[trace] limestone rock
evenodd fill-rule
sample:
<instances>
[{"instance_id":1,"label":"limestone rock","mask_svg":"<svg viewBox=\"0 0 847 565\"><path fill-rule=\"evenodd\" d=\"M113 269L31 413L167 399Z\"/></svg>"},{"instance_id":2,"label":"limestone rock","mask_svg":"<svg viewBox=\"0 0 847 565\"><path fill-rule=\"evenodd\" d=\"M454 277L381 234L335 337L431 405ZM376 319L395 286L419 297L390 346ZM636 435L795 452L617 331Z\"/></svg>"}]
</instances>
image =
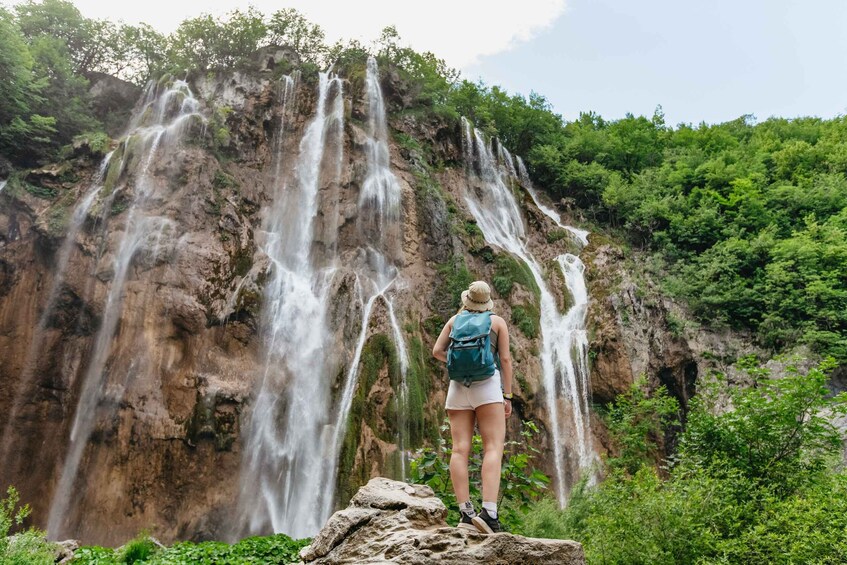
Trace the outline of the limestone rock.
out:
<instances>
[{"instance_id":1,"label":"limestone rock","mask_svg":"<svg viewBox=\"0 0 847 565\"><path fill-rule=\"evenodd\" d=\"M304 563L324 564L395 563L413 564L482 562L492 564L576 565L585 563L582 547L579 543L563 540L534 539L506 533L485 535L465 531L447 525L444 519L447 511L444 505L427 485L413 485L378 477L373 479L354 496L349 507L335 513L310 544L300 552Z\"/></svg>"},{"instance_id":2,"label":"limestone rock","mask_svg":"<svg viewBox=\"0 0 847 565\"><path fill-rule=\"evenodd\" d=\"M68 539L68 540L57 542L54 562L60 564L71 563L74 557L74 553L81 545L78 540Z\"/></svg>"}]
</instances>

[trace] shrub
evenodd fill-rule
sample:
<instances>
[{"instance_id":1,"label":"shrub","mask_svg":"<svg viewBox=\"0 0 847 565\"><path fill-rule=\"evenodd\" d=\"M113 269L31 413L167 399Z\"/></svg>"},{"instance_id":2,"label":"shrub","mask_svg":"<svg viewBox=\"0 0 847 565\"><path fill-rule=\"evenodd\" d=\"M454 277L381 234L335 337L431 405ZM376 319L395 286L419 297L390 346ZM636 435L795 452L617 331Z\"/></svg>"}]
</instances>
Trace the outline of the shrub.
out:
<instances>
[{"instance_id":1,"label":"shrub","mask_svg":"<svg viewBox=\"0 0 847 565\"><path fill-rule=\"evenodd\" d=\"M157 549L156 544L150 539L149 535L143 533L126 543L118 554L118 561L122 563L131 564L139 562L144 562L150 558Z\"/></svg>"},{"instance_id":2,"label":"shrub","mask_svg":"<svg viewBox=\"0 0 847 565\"><path fill-rule=\"evenodd\" d=\"M19 494L13 486L8 486L6 493L6 497L0 500L0 563L7 565L48 565L53 563L56 549L55 544L48 542L43 532L32 528L22 531L10 536L11 529L16 526L20 527L31 512L29 505L19 506Z\"/></svg>"},{"instance_id":3,"label":"shrub","mask_svg":"<svg viewBox=\"0 0 847 565\"><path fill-rule=\"evenodd\" d=\"M233 545L212 541L198 543L188 542L180 542L163 549L156 549L148 537L143 535L128 543L122 551L94 546L82 547L75 552L73 563L85 565L116 565L135 562L153 565L183 565L187 564L212 565L256 565L293 563L299 561L299 551L309 543L310 539L294 540L283 534L246 538ZM137 561L127 560L127 549L131 547L137 548L149 544L154 548L145 558L140 557L145 550L133 549L134 555L138 557Z\"/></svg>"},{"instance_id":4,"label":"shrub","mask_svg":"<svg viewBox=\"0 0 847 565\"><path fill-rule=\"evenodd\" d=\"M847 412L846 395L832 396L826 388L826 372L834 366L830 360L802 374L794 368L783 378L775 379L748 358L739 364L748 371L754 385L726 390L718 379L715 384L701 384L701 394L692 402L678 452L659 471L649 461L649 436L659 430L673 408L663 392L649 397L635 389L610 408L611 432L619 454L608 459L608 477L595 488L582 483L574 489L568 508L559 511L550 501L535 506L524 520L523 533L575 539L583 543L589 563L843 563L847 557L847 543L843 534L847 525L847 474L838 463L842 436L832 419ZM730 410L718 411L718 400L728 395Z\"/></svg>"}]
</instances>

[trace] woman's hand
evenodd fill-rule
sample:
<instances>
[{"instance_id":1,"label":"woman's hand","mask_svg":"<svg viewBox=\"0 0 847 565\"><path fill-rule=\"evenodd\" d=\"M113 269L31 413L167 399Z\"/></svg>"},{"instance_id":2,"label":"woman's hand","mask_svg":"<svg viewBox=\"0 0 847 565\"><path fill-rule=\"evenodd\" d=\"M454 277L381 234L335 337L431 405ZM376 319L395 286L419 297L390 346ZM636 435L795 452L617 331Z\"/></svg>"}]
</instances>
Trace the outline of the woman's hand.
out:
<instances>
[{"instance_id":1,"label":"woman's hand","mask_svg":"<svg viewBox=\"0 0 847 565\"><path fill-rule=\"evenodd\" d=\"M504 399L505 418L509 418L511 416L512 412L512 403L511 399Z\"/></svg>"}]
</instances>

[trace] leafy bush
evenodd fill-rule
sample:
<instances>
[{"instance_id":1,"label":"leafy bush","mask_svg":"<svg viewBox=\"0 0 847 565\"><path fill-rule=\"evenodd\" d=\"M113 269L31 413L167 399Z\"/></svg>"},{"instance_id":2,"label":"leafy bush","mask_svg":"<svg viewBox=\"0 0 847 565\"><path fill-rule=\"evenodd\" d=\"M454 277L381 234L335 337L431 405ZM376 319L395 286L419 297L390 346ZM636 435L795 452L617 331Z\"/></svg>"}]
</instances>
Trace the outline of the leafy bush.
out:
<instances>
[{"instance_id":1,"label":"leafy bush","mask_svg":"<svg viewBox=\"0 0 847 565\"><path fill-rule=\"evenodd\" d=\"M111 549L94 546L82 547L75 552L73 563L85 565L115 565L127 563L143 563L151 565L183 565L187 564L210 565L277 564L293 563L299 561L299 551L309 543L310 539L294 540L283 534L246 538L233 545L213 541L197 543L189 542L181 542L160 550L145 536L140 536L118 551Z\"/></svg>"},{"instance_id":2,"label":"leafy bush","mask_svg":"<svg viewBox=\"0 0 847 565\"><path fill-rule=\"evenodd\" d=\"M142 563L149 559L155 552L157 548L156 544L152 541L148 535L142 534L125 544L117 556L119 562L129 564Z\"/></svg>"},{"instance_id":3,"label":"leafy bush","mask_svg":"<svg viewBox=\"0 0 847 565\"><path fill-rule=\"evenodd\" d=\"M847 474L838 462L843 438L832 419L847 412L846 395L831 396L825 385L831 360L803 374L792 368L787 376L777 379L748 358L739 364L748 371L753 386L727 389L720 381L700 385L701 392L691 403L685 430L680 436L680 450L657 471L649 460L649 438L659 434L673 412L673 403L662 390L650 397L632 392L610 408L612 435L620 454L608 459L608 476L596 487L578 484L566 509L560 510L550 501L535 506L523 523L523 533L576 539L584 544L589 563L842 563L847 557L847 543L843 534L847 525ZM719 411L718 406L728 403L731 409Z\"/></svg>"},{"instance_id":4,"label":"leafy bush","mask_svg":"<svg viewBox=\"0 0 847 565\"><path fill-rule=\"evenodd\" d=\"M48 565L54 562L56 546L45 539L44 533L32 528L10 535L12 528L16 526L20 527L31 512L29 505L19 506L20 497L17 491L13 486L8 486L6 493L6 497L0 500L0 563L7 565Z\"/></svg>"}]
</instances>

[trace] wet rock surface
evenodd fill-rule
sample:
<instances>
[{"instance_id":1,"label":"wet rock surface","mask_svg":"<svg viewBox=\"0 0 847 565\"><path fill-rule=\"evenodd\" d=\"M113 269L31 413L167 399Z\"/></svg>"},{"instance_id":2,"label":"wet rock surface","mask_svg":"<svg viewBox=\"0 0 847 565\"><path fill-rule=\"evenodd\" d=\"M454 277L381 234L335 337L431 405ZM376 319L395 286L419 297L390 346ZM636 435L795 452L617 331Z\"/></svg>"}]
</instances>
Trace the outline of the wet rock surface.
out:
<instances>
[{"instance_id":1,"label":"wet rock surface","mask_svg":"<svg viewBox=\"0 0 847 565\"><path fill-rule=\"evenodd\" d=\"M312 544L301 551L303 563L325 564L394 563L414 564L443 563L447 564L486 563L490 564L577 565L585 563L582 547L578 542L563 540L533 539L506 533L483 535L451 527L444 520L447 510L430 488L424 485L412 485L379 477L370 480L352 499L349 507L334 514L314 539Z\"/></svg>"}]
</instances>

